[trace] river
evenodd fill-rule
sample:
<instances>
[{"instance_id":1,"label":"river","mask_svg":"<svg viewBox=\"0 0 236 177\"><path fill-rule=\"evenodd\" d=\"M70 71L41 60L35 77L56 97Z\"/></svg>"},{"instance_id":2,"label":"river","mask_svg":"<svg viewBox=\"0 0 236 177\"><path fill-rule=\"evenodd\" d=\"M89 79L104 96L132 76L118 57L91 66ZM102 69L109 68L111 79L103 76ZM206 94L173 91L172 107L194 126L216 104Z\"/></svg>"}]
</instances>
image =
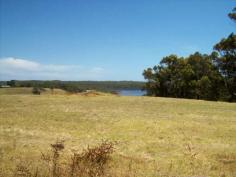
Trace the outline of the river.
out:
<instances>
[{"instance_id":1,"label":"river","mask_svg":"<svg viewBox=\"0 0 236 177\"><path fill-rule=\"evenodd\" d=\"M119 90L117 91L119 95L124 96L142 96L146 94L146 91L138 90Z\"/></svg>"}]
</instances>

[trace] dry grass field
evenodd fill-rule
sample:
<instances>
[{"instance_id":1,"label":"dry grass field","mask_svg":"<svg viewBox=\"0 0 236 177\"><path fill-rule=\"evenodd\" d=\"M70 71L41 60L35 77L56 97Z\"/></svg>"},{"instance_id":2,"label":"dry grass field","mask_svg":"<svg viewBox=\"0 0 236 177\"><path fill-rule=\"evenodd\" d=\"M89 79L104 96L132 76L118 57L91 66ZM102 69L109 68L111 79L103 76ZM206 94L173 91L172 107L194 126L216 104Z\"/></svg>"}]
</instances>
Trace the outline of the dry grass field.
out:
<instances>
[{"instance_id":1,"label":"dry grass field","mask_svg":"<svg viewBox=\"0 0 236 177\"><path fill-rule=\"evenodd\" d=\"M9 89L0 89L0 176L5 177L17 175L16 171L20 164L29 174L19 174L22 176L32 176L30 171L40 169L36 176L42 176L45 164L41 162L42 154L52 151L50 145L57 141L63 141L65 148L60 153L60 164L65 165L75 151L80 152L89 145L91 147L98 146L104 139L115 143L115 148L109 160L109 164L104 175L111 176L145 176L188 177L193 176L216 177L236 177L236 104L232 103L179 99L152 97L129 97L104 94L78 95L69 95L59 91L57 92L62 94L50 94L32 95L28 89L27 93L22 90L13 91L9 92Z\"/></svg>"}]
</instances>

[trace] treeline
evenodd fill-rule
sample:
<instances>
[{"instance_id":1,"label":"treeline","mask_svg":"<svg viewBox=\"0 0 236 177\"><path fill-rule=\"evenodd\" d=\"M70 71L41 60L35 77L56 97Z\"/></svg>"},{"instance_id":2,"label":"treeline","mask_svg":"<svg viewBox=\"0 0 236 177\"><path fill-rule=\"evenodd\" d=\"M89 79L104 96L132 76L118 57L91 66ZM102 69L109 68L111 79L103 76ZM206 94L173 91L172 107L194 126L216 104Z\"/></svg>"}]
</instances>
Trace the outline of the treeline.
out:
<instances>
[{"instance_id":1,"label":"treeline","mask_svg":"<svg viewBox=\"0 0 236 177\"><path fill-rule=\"evenodd\" d=\"M123 89L142 89L144 86L144 82L130 81L61 81L57 80L51 81L31 80L24 80L26 81L18 80L10 80L12 81L7 81L6 84L12 87L26 87L45 88L49 88L54 89L52 88L57 88L65 90L69 92L81 92L87 90L95 90L99 91L108 92L115 91Z\"/></svg>"},{"instance_id":2,"label":"treeline","mask_svg":"<svg viewBox=\"0 0 236 177\"><path fill-rule=\"evenodd\" d=\"M143 75L147 81L145 85L145 89L147 90L147 94L153 96L173 97L180 98L189 98L196 99L213 100L236 101L236 35L233 33L228 36L229 37L223 39L213 47L214 51L210 55L197 52L187 57L179 57L175 55L171 55L163 58L160 63L152 68L148 68L144 70ZM235 21L236 21L236 8L234 8L233 12L229 14L229 17Z\"/></svg>"}]
</instances>

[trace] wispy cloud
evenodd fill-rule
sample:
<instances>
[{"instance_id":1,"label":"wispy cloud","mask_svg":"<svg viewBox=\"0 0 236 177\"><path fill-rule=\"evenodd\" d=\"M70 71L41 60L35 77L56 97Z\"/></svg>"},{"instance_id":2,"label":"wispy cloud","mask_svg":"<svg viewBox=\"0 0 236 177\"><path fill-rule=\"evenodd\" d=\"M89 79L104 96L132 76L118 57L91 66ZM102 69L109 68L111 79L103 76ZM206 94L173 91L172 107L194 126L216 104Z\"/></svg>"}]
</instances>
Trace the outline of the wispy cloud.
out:
<instances>
[{"instance_id":1,"label":"wispy cloud","mask_svg":"<svg viewBox=\"0 0 236 177\"><path fill-rule=\"evenodd\" d=\"M17 58L9 57L7 58L1 58L0 61L0 80L21 79L26 80L30 79L53 80L102 80L105 75L105 71L103 68L95 66L96 67L88 67L77 65L66 65L48 64L44 64L36 62L32 60L21 59Z\"/></svg>"}]
</instances>

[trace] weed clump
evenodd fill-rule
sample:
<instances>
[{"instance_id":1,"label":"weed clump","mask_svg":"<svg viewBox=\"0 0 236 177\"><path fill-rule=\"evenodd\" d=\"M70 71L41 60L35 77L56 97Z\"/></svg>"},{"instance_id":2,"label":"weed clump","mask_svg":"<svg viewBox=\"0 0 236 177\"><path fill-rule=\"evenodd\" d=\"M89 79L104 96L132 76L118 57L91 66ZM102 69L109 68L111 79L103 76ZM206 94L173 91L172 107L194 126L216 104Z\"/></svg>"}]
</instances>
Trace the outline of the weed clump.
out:
<instances>
[{"instance_id":1,"label":"weed clump","mask_svg":"<svg viewBox=\"0 0 236 177\"><path fill-rule=\"evenodd\" d=\"M99 145L93 148L87 147L87 149L84 149L82 153L74 153L72 157L71 170L71 176L73 177L77 175L77 174L81 174L83 176L87 176L91 177L98 176L103 176L106 168L108 167L108 163L107 163L110 158L110 156L114 151L114 143L106 141L104 141Z\"/></svg>"},{"instance_id":2,"label":"weed clump","mask_svg":"<svg viewBox=\"0 0 236 177\"><path fill-rule=\"evenodd\" d=\"M51 153L42 153L41 160L36 167L32 168L31 165L22 162L16 166L14 174L15 177L42 177L40 176L49 177L79 177L77 176L86 177L99 177L108 175L108 171L109 165L108 161L111 159L111 155L114 151L114 142L104 141L100 144L92 148L89 147L89 146L80 153L73 153L71 157L67 160L62 158L62 152L65 148L63 142L57 142L51 145Z\"/></svg>"}]
</instances>

